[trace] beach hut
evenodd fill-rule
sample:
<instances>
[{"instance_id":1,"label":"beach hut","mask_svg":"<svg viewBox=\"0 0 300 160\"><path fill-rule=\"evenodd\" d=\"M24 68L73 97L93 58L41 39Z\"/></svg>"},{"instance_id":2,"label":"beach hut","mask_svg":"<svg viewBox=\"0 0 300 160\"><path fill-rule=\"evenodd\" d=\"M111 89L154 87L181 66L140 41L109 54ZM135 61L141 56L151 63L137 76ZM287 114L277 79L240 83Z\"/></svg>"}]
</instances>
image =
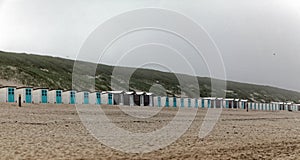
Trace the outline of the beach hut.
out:
<instances>
[{"instance_id":1,"label":"beach hut","mask_svg":"<svg viewBox=\"0 0 300 160\"><path fill-rule=\"evenodd\" d=\"M216 98L215 102L216 100L215 104L216 102L216 108L223 108L223 98Z\"/></svg>"},{"instance_id":2,"label":"beach hut","mask_svg":"<svg viewBox=\"0 0 300 160\"><path fill-rule=\"evenodd\" d=\"M272 102L271 101L271 105L272 111L276 111L276 103Z\"/></svg>"},{"instance_id":3,"label":"beach hut","mask_svg":"<svg viewBox=\"0 0 300 160\"><path fill-rule=\"evenodd\" d=\"M126 92L122 91L108 91L108 98L109 104L116 105L124 105L124 93Z\"/></svg>"},{"instance_id":4,"label":"beach hut","mask_svg":"<svg viewBox=\"0 0 300 160\"><path fill-rule=\"evenodd\" d=\"M65 104L76 104L76 91L74 90L67 90L63 92L62 93L62 102Z\"/></svg>"},{"instance_id":5,"label":"beach hut","mask_svg":"<svg viewBox=\"0 0 300 160\"><path fill-rule=\"evenodd\" d=\"M32 94L33 98L33 103L48 103L48 88L36 88L34 89L33 90Z\"/></svg>"},{"instance_id":6,"label":"beach hut","mask_svg":"<svg viewBox=\"0 0 300 160\"><path fill-rule=\"evenodd\" d=\"M201 108L202 108L202 98L200 98L196 99L198 100L198 107Z\"/></svg>"},{"instance_id":7,"label":"beach hut","mask_svg":"<svg viewBox=\"0 0 300 160\"><path fill-rule=\"evenodd\" d=\"M201 98L201 102L200 105L201 103L201 108L205 108L205 99Z\"/></svg>"},{"instance_id":8,"label":"beach hut","mask_svg":"<svg viewBox=\"0 0 300 160\"><path fill-rule=\"evenodd\" d=\"M76 95L75 93L76 99L77 104L91 104L89 103L90 99L90 96L89 98L90 94L88 91L79 91L81 92L77 92Z\"/></svg>"},{"instance_id":9,"label":"beach hut","mask_svg":"<svg viewBox=\"0 0 300 160\"><path fill-rule=\"evenodd\" d=\"M286 105L286 110L291 111L292 111L293 102L287 102Z\"/></svg>"},{"instance_id":10,"label":"beach hut","mask_svg":"<svg viewBox=\"0 0 300 160\"><path fill-rule=\"evenodd\" d=\"M300 104L296 104L297 109L296 107L297 111L300 111Z\"/></svg>"},{"instance_id":11,"label":"beach hut","mask_svg":"<svg viewBox=\"0 0 300 160\"><path fill-rule=\"evenodd\" d=\"M179 107L183 108L184 106L184 98L180 97L181 98L177 98L177 102L178 106Z\"/></svg>"},{"instance_id":12,"label":"beach hut","mask_svg":"<svg viewBox=\"0 0 300 160\"><path fill-rule=\"evenodd\" d=\"M199 108L199 102L197 98L194 99L194 103L195 105L194 104L195 108Z\"/></svg>"},{"instance_id":13,"label":"beach hut","mask_svg":"<svg viewBox=\"0 0 300 160\"><path fill-rule=\"evenodd\" d=\"M160 102L162 107L167 107L170 105L165 103L168 101L168 97L164 96L161 96L160 98Z\"/></svg>"},{"instance_id":14,"label":"beach hut","mask_svg":"<svg viewBox=\"0 0 300 160\"><path fill-rule=\"evenodd\" d=\"M248 102L249 111L250 110L254 110L254 103L252 102Z\"/></svg>"},{"instance_id":15,"label":"beach hut","mask_svg":"<svg viewBox=\"0 0 300 160\"><path fill-rule=\"evenodd\" d=\"M175 97L169 97L169 106L173 107L177 108L176 107L180 106L180 103L178 103L178 98L174 96Z\"/></svg>"},{"instance_id":16,"label":"beach hut","mask_svg":"<svg viewBox=\"0 0 300 160\"><path fill-rule=\"evenodd\" d=\"M137 106L144 106L144 95L147 93L143 92L136 92L134 95L134 104Z\"/></svg>"},{"instance_id":17,"label":"beach hut","mask_svg":"<svg viewBox=\"0 0 300 160\"><path fill-rule=\"evenodd\" d=\"M112 94L111 94L106 91L102 91L101 94L101 104L113 105L112 104ZM110 98L109 96L110 94Z\"/></svg>"},{"instance_id":18,"label":"beach hut","mask_svg":"<svg viewBox=\"0 0 300 160\"><path fill-rule=\"evenodd\" d=\"M162 97L162 103L164 107L170 107L170 97L166 96L167 97Z\"/></svg>"},{"instance_id":19,"label":"beach hut","mask_svg":"<svg viewBox=\"0 0 300 160\"><path fill-rule=\"evenodd\" d=\"M15 97L15 93L16 87L14 86L4 86L0 88L0 102L16 102L17 99Z\"/></svg>"},{"instance_id":20,"label":"beach hut","mask_svg":"<svg viewBox=\"0 0 300 160\"><path fill-rule=\"evenodd\" d=\"M211 102L210 98L206 97L201 100L203 100L203 104L205 108L211 108Z\"/></svg>"},{"instance_id":21,"label":"beach hut","mask_svg":"<svg viewBox=\"0 0 300 160\"><path fill-rule=\"evenodd\" d=\"M216 108L216 98L215 97L211 97L211 108Z\"/></svg>"},{"instance_id":22,"label":"beach hut","mask_svg":"<svg viewBox=\"0 0 300 160\"><path fill-rule=\"evenodd\" d=\"M48 93L49 103L56 104L62 104L62 90L49 90Z\"/></svg>"},{"instance_id":23,"label":"beach hut","mask_svg":"<svg viewBox=\"0 0 300 160\"><path fill-rule=\"evenodd\" d=\"M195 108L195 98L190 98L190 107Z\"/></svg>"},{"instance_id":24,"label":"beach hut","mask_svg":"<svg viewBox=\"0 0 300 160\"><path fill-rule=\"evenodd\" d=\"M32 92L33 88L31 87L18 87L20 88L16 88L15 93L15 99L17 100L19 96L20 94L21 96L21 101L24 103L32 103Z\"/></svg>"},{"instance_id":25,"label":"beach hut","mask_svg":"<svg viewBox=\"0 0 300 160\"><path fill-rule=\"evenodd\" d=\"M267 110L267 106L266 103L263 103L263 109L264 111Z\"/></svg>"},{"instance_id":26,"label":"beach hut","mask_svg":"<svg viewBox=\"0 0 300 160\"><path fill-rule=\"evenodd\" d=\"M271 111L275 111L275 109L274 104L270 103L270 109Z\"/></svg>"},{"instance_id":27,"label":"beach hut","mask_svg":"<svg viewBox=\"0 0 300 160\"><path fill-rule=\"evenodd\" d=\"M296 104L292 104L292 109L293 111L297 111L297 107Z\"/></svg>"},{"instance_id":28,"label":"beach hut","mask_svg":"<svg viewBox=\"0 0 300 160\"><path fill-rule=\"evenodd\" d=\"M248 107L247 104L248 100L242 99L240 101L239 107L240 105L241 109L246 109Z\"/></svg>"},{"instance_id":29,"label":"beach hut","mask_svg":"<svg viewBox=\"0 0 300 160\"><path fill-rule=\"evenodd\" d=\"M162 107L161 101L161 97L159 96L155 96L153 97L154 101L154 106L157 107Z\"/></svg>"},{"instance_id":30,"label":"beach hut","mask_svg":"<svg viewBox=\"0 0 300 160\"><path fill-rule=\"evenodd\" d=\"M187 98L182 98L183 100L181 102L183 101L183 107L187 107L188 108L192 107L191 103L191 99L186 97Z\"/></svg>"},{"instance_id":31,"label":"beach hut","mask_svg":"<svg viewBox=\"0 0 300 160\"><path fill-rule=\"evenodd\" d=\"M124 95L124 105L129 106L134 106L134 96L135 92L131 91L129 92L125 92Z\"/></svg>"},{"instance_id":32,"label":"beach hut","mask_svg":"<svg viewBox=\"0 0 300 160\"><path fill-rule=\"evenodd\" d=\"M188 107L189 103L188 105L188 99L190 98L185 97L181 97L180 99L180 103L182 108Z\"/></svg>"},{"instance_id":33,"label":"beach hut","mask_svg":"<svg viewBox=\"0 0 300 160\"><path fill-rule=\"evenodd\" d=\"M144 106L153 106L153 93L145 93L144 96L143 100L144 98Z\"/></svg>"},{"instance_id":34,"label":"beach hut","mask_svg":"<svg viewBox=\"0 0 300 160\"><path fill-rule=\"evenodd\" d=\"M271 106L269 102L267 105L267 110L270 111L271 111Z\"/></svg>"},{"instance_id":35,"label":"beach hut","mask_svg":"<svg viewBox=\"0 0 300 160\"><path fill-rule=\"evenodd\" d=\"M279 108L279 110L286 110L286 103L282 102L278 102Z\"/></svg>"},{"instance_id":36,"label":"beach hut","mask_svg":"<svg viewBox=\"0 0 300 160\"><path fill-rule=\"evenodd\" d=\"M236 109L240 108L239 103L240 100L238 99L234 99L233 104L233 108Z\"/></svg>"},{"instance_id":37,"label":"beach hut","mask_svg":"<svg viewBox=\"0 0 300 160\"><path fill-rule=\"evenodd\" d=\"M89 97L90 95L90 104L100 105L101 103L101 92L97 91L95 92L90 93Z\"/></svg>"},{"instance_id":38,"label":"beach hut","mask_svg":"<svg viewBox=\"0 0 300 160\"><path fill-rule=\"evenodd\" d=\"M262 104L261 103L257 103L257 110L262 110Z\"/></svg>"}]
</instances>

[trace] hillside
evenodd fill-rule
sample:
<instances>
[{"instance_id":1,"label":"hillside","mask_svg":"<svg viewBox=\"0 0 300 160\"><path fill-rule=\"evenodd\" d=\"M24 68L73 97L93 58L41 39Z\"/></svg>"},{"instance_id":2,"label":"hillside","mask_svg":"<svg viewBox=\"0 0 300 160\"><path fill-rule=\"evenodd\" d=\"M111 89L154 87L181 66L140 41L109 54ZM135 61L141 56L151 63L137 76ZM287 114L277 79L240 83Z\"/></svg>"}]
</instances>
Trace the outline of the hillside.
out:
<instances>
[{"instance_id":1,"label":"hillside","mask_svg":"<svg viewBox=\"0 0 300 160\"><path fill-rule=\"evenodd\" d=\"M25 85L37 87L47 87L53 89L70 89L72 85L72 74L74 62L73 60L47 56L43 56L28 54L21 54L4 52L0 51L0 85L7 85L6 83L18 85ZM300 99L300 92L291 91L274 87L227 81L227 93L226 97L240 98L247 99L254 101L264 102L277 101L293 101L298 103ZM174 74L154 70L144 69L137 69L132 76L130 80L130 89L133 90L148 91L152 85L158 82L172 95L180 93L179 82ZM113 67L105 65L99 64L96 71L95 88L99 90L110 90L111 88L110 84ZM202 97L209 97L211 92L210 85L210 78L204 77L198 77L199 85ZM181 76L187 76L186 74Z\"/></svg>"}]
</instances>

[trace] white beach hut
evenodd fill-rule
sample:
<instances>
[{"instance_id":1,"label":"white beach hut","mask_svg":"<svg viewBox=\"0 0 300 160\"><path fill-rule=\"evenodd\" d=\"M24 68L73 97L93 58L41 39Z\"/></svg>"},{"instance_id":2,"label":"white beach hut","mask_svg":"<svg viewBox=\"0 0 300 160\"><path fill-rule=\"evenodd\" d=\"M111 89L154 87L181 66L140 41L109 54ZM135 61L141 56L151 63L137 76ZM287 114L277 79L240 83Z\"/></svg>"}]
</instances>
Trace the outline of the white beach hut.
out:
<instances>
[{"instance_id":1,"label":"white beach hut","mask_svg":"<svg viewBox=\"0 0 300 160\"><path fill-rule=\"evenodd\" d=\"M18 100L14 97L16 97L15 94L16 87L14 86L4 86L0 88L0 102L15 102Z\"/></svg>"},{"instance_id":2,"label":"white beach hut","mask_svg":"<svg viewBox=\"0 0 300 160\"><path fill-rule=\"evenodd\" d=\"M108 91L108 96L109 104L116 105L124 105L124 93L126 92L122 91ZM111 101L112 99L112 103Z\"/></svg>"},{"instance_id":3,"label":"white beach hut","mask_svg":"<svg viewBox=\"0 0 300 160\"><path fill-rule=\"evenodd\" d=\"M194 102L194 106L195 108L199 108L199 105L198 98L194 98L193 100Z\"/></svg>"},{"instance_id":4,"label":"white beach hut","mask_svg":"<svg viewBox=\"0 0 300 160\"><path fill-rule=\"evenodd\" d=\"M48 88L36 88L35 89L34 88L32 93L33 99L33 103L46 103L50 102L48 100Z\"/></svg>"},{"instance_id":5,"label":"white beach hut","mask_svg":"<svg viewBox=\"0 0 300 160\"><path fill-rule=\"evenodd\" d=\"M144 95L147 93L143 92L136 92L134 95L134 102L135 106L144 106Z\"/></svg>"},{"instance_id":6,"label":"white beach hut","mask_svg":"<svg viewBox=\"0 0 300 160\"><path fill-rule=\"evenodd\" d=\"M190 103L191 108L195 108L195 104L196 106L195 102L195 98L190 98L191 103L190 101L191 105Z\"/></svg>"},{"instance_id":7,"label":"white beach hut","mask_svg":"<svg viewBox=\"0 0 300 160\"><path fill-rule=\"evenodd\" d=\"M77 92L76 95L76 100L77 104L90 104L89 100L90 102L90 96L89 98L90 94L88 91L79 91L81 92Z\"/></svg>"},{"instance_id":8,"label":"white beach hut","mask_svg":"<svg viewBox=\"0 0 300 160\"><path fill-rule=\"evenodd\" d=\"M112 94L111 94L106 91L102 91L101 96L101 103L103 104L112 105Z\"/></svg>"},{"instance_id":9,"label":"white beach hut","mask_svg":"<svg viewBox=\"0 0 300 160\"><path fill-rule=\"evenodd\" d=\"M259 110L260 108L259 109L260 105L260 104L256 102L255 104L254 102L254 110Z\"/></svg>"},{"instance_id":10,"label":"white beach hut","mask_svg":"<svg viewBox=\"0 0 300 160\"><path fill-rule=\"evenodd\" d=\"M129 106L134 106L134 96L135 92L131 91L127 92L125 92L124 95L124 105Z\"/></svg>"},{"instance_id":11,"label":"white beach hut","mask_svg":"<svg viewBox=\"0 0 300 160\"><path fill-rule=\"evenodd\" d=\"M238 99L234 99L233 106L234 109L236 109L240 108L239 103L240 100Z\"/></svg>"},{"instance_id":12,"label":"white beach hut","mask_svg":"<svg viewBox=\"0 0 300 160\"><path fill-rule=\"evenodd\" d=\"M216 100L215 104L216 102L216 108L223 108L223 98L216 98L215 102Z\"/></svg>"},{"instance_id":13,"label":"white beach hut","mask_svg":"<svg viewBox=\"0 0 300 160\"><path fill-rule=\"evenodd\" d=\"M300 104L296 104L297 109L296 107L297 111L300 111Z\"/></svg>"},{"instance_id":14,"label":"white beach hut","mask_svg":"<svg viewBox=\"0 0 300 160\"><path fill-rule=\"evenodd\" d=\"M76 91L74 90L67 90L63 92L62 93L62 102L65 104L76 104Z\"/></svg>"},{"instance_id":15,"label":"white beach hut","mask_svg":"<svg viewBox=\"0 0 300 160\"><path fill-rule=\"evenodd\" d=\"M199 108L204 108L204 106L202 106L202 98L200 98L202 97L198 98L198 104Z\"/></svg>"},{"instance_id":16,"label":"white beach hut","mask_svg":"<svg viewBox=\"0 0 300 160\"><path fill-rule=\"evenodd\" d=\"M49 103L56 104L62 104L62 90L58 89L59 90L49 90L48 93Z\"/></svg>"},{"instance_id":17,"label":"white beach hut","mask_svg":"<svg viewBox=\"0 0 300 160\"><path fill-rule=\"evenodd\" d=\"M153 106L153 93L145 93L144 96L143 100L144 98L144 106Z\"/></svg>"},{"instance_id":18,"label":"white beach hut","mask_svg":"<svg viewBox=\"0 0 300 160\"><path fill-rule=\"evenodd\" d=\"M188 98L186 97L181 97L180 100L180 107L183 108L187 108L188 106Z\"/></svg>"},{"instance_id":19,"label":"white beach hut","mask_svg":"<svg viewBox=\"0 0 300 160\"><path fill-rule=\"evenodd\" d=\"M162 96L161 99L161 103L162 107L169 107L169 97L167 96Z\"/></svg>"},{"instance_id":20,"label":"white beach hut","mask_svg":"<svg viewBox=\"0 0 300 160\"><path fill-rule=\"evenodd\" d=\"M32 92L33 88L31 87L18 87L20 88L16 88L15 93L15 99L17 100L19 96L20 94L21 96L21 101L24 103L32 103Z\"/></svg>"},{"instance_id":21,"label":"white beach hut","mask_svg":"<svg viewBox=\"0 0 300 160\"><path fill-rule=\"evenodd\" d=\"M175 97L171 97L170 95L169 100L169 106L172 107L177 107L178 106L177 101L177 97L173 96Z\"/></svg>"},{"instance_id":22,"label":"white beach hut","mask_svg":"<svg viewBox=\"0 0 300 160\"><path fill-rule=\"evenodd\" d=\"M179 97L176 98L177 103L177 107L184 107L184 102L183 98Z\"/></svg>"},{"instance_id":23,"label":"white beach hut","mask_svg":"<svg viewBox=\"0 0 300 160\"><path fill-rule=\"evenodd\" d=\"M229 108L227 109L232 108L233 108L233 103L234 99L232 98L225 98L223 102L224 102L224 108Z\"/></svg>"},{"instance_id":24,"label":"white beach hut","mask_svg":"<svg viewBox=\"0 0 300 160\"><path fill-rule=\"evenodd\" d=\"M248 107L247 104L248 100L244 99L241 99L240 101L240 105L239 103L241 109L246 109Z\"/></svg>"},{"instance_id":25,"label":"white beach hut","mask_svg":"<svg viewBox=\"0 0 300 160\"><path fill-rule=\"evenodd\" d=\"M154 98L154 106L157 107L162 107L161 100L161 96L154 96L153 100Z\"/></svg>"},{"instance_id":26,"label":"white beach hut","mask_svg":"<svg viewBox=\"0 0 300 160\"><path fill-rule=\"evenodd\" d=\"M91 95L89 95L90 97L89 96L90 100L89 98L90 104L101 105L101 92L100 91L96 91L89 94Z\"/></svg>"}]
</instances>

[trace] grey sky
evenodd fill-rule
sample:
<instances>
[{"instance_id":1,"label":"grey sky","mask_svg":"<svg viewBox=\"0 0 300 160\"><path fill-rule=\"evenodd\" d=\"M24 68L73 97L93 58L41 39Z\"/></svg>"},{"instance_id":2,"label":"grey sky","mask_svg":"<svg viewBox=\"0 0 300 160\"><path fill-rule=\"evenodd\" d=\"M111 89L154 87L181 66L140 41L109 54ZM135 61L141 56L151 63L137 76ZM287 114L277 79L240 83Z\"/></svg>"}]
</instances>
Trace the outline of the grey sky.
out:
<instances>
[{"instance_id":1,"label":"grey sky","mask_svg":"<svg viewBox=\"0 0 300 160\"><path fill-rule=\"evenodd\" d=\"M203 26L215 42L221 52L224 62L227 78L231 80L276 86L300 91L299 78L300 70L300 2L296 0L249 0L245 1L235 0L205 0L201 1L197 0L180 1L174 0L110 0L104 1L94 0L95 1L74 0L0 0L0 50L23 52L51 55L63 57L75 58L78 53L80 48L90 33L94 30L101 24L110 18L130 10L146 7L156 7L169 9L184 14ZM111 60L121 55L110 54L110 56L103 58L103 62L108 63L113 63ZM207 76L208 72L205 66L197 73L203 76ZM155 47L156 54L160 55L160 47ZM155 37L165 37L159 34ZM174 45L180 41L173 41Z\"/></svg>"}]
</instances>

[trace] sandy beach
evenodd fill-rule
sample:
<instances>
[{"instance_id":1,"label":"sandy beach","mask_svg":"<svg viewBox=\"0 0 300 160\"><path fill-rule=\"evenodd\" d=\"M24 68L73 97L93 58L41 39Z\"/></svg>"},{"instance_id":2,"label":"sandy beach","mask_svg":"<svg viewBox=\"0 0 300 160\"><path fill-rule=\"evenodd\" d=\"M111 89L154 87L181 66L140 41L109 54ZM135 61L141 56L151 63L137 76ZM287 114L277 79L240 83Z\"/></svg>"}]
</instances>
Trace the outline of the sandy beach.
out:
<instances>
[{"instance_id":1,"label":"sandy beach","mask_svg":"<svg viewBox=\"0 0 300 160\"><path fill-rule=\"evenodd\" d=\"M300 159L300 113L283 111L277 112L273 112L253 111L247 112L243 110L223 110L221 117L211 133L206 137L202 139L198 138L198 132L207 111L206 109L198 109L196 117L188 131L176 141L167 147L149 153L131 154L125 153L111 148L102 144L88 132L80 120L75 106L68 105L34 104L27 104L20 108L13 104L9 104L1 103L0 108L0 159ZM142 119L129 117L121 111L118 107L106 106L102 106L105 112L112 121L118 126L134 132L149 132L162 127L170 122L176 113L178 109L170 108L164 109L157 115L149 119Z\"/></svg>"}]
</instances>

